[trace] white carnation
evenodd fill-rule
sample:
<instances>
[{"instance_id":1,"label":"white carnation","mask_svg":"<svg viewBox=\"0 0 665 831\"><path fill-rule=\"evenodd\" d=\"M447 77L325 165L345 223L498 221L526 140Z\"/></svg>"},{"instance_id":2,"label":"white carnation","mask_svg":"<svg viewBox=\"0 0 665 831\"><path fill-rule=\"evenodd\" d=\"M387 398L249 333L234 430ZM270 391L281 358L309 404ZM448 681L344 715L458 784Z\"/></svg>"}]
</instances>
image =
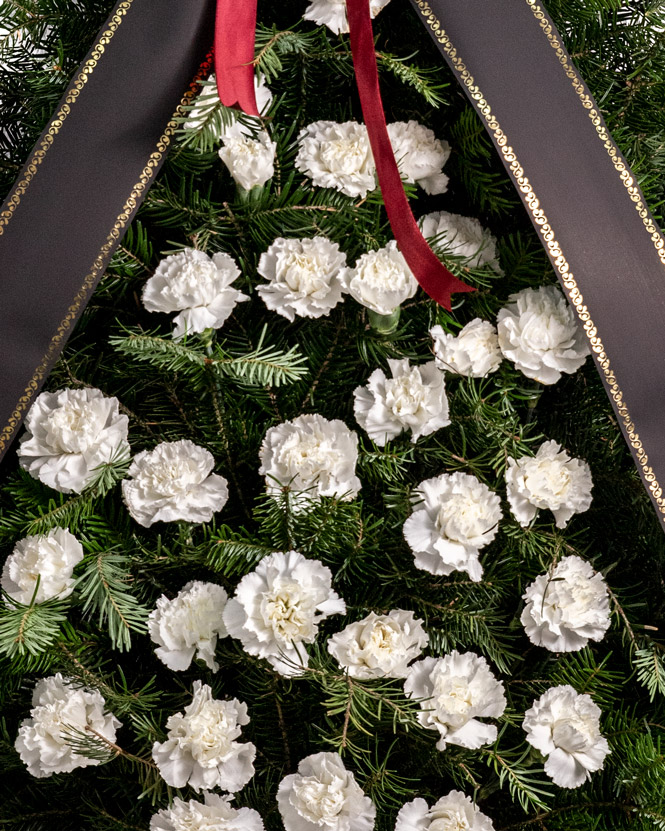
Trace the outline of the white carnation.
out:
<instances>
[{"instance_id":1,"label":"white carnation","mask_svg":"<svg viewBox=\"0 0 665 831\"><path fill-rule=\"evenodd\" d=\"M229 600L224 611L223 620L230 635L239 639L247 653L266 659L279 674L287 676L298 676L308 664L308 655L304 644L315 642L320 621L333 614L343 614L346 610L345 603L332 588L332 575L329 569L316 560L309 560L293 550L286 553L276 552L264 558L253 572L243 577L238 585L234 598Z\"/></svg>"},{"instance_id":2,"label":"white carnation","mask_svg":"<svg viewBox=\"0 0 665 831\"><path fill-rule=\"evenodd\" d=\"M175 325L173 337L180 340L185 334L200 333L207 329L219 329L232 313L237 303L250 299L231 285L240 275L240 271L232 258L227 253L217 253L210 257L203 251L187 248L160 261L154 274L145 284L142 295L143 304L148 311L169 313L178 312L173 321Z\"/></svg>"},{"instance_id":3,"label":"white carnation","mask_svg":"<svg viewBox=\"0 0 665 831\"><path fill-rule=\"evenodd\" d=\"M591 492L593 485L589 466L585 461L570 457L556 441L546 441L539 448L534 458L526 456L516 460L509 457L506 473L507 496L512 512L520 525L527 526L537 514L538 509L548 509L552 511L558 528L564 528L574 514L586 511L592 502Z\"/></svg>"},{"instance_id":4,"label":"white carnation","mask_svg":"<svg viewBox=\"0 0 665 831\"><path fill-rule=\"evenodd\" d=\"M591 565L575 554L561 559L551 571L538 577L527 587L524 597L526 604L521 616L521 621L531 642L554 652L571 652L584 648L590 640L601 641L610 625L610 609L608 588L601 574L594 571Z\"/></svg>"},{"instance_id":5,"label":"white carnation","mask_svg":"<svg viewBox=\"0 0 665 831\"><path fill-rule=\"evenodd\" d=\"M234 808L231 804L232 797L205 792L203 803L196 800L185 801L175 796L171 806L154 814L150 822L150 831L264 831L263 821L257 811L246 807Z\"/></svg>"},{"instance_id":6,"label":"white carnation","mask_svg":"<svg viewBox=\"0 0 665 831\"><path fill-rule=\"evenodd\" d=\"M338 753L320 752L304 758L298 765L298 773L286 776L279 785L277 799L279 809L286 831L319 831L323 828L333 831L373 831L377 808L358 785L352 772L346 769Z\"/></svg>"},{"instance_id":7,"label":"white carnation","mask_svg":"<svg viewBox=\"0 0 665 831\"><path fill-rule=\"evenodd\" d=\"M116 729L122 725L113 715L105 710L106 702L98 691L74 686L74 682L58 674L38 681L34 690L30 717L22 722L15 745L21 759L27 766L29 773L39 778L72 771L77 768L100 765L102 760L88 758L76 753L68 742L81 739L83 735L89 734L93 739L95 733L108 743L116 743Z\"/></svg>"},{"instance_id":8,"label":"white carnation","mask_svg":"<svg viewBox=\"0 0 665 831\"><path fill-rule=\"evenodd\" d=\"M311 0L302 17L319 25L326 25L334 34L349 33L349 28L346 9L346 0ZM370 0L370 14L372 19L388 4L389 0Z\"/></svg>"},{"instance_id":9,"label":"white carnation","mask_svg":"<svg viewBox=\"0 0 665 831\"><path fill-rule=\"evenodd\" d=\"M436 363L440 368L463 376L480 378L497 371L503 358L499 346L496 328L490 322L475 318L464 326L456 336L446 333L440 325L435 326L429 331L432 338Z\"/></svg>"},{"instance_id":10,"label":"white carnation","mask_svg":"<svg viewBox=\"0 0 665 831\"><path fill-rule=\"evenodd\" d=\"M433 131L414 120L406 122L394 122L386 126L399 171L403 180L409 183L417 183L429 194L441 194L447 190L449 178L441 171L450 155L451 149L448 142L437 139Z\"/></svg>"},{"instance_id":11,"label":"white carnation","mask_svg":"<svg viewBox=\"0 0 665 831\"><path fill-rule=\"evenodd\" d=\"M337 244L324 237L316 237L311 239L276 239L259 260L258 271L269 283L257 286L257 291L269 309L276 311L291 321L297 316L302 317L317 318L328 314L341 301L345 287L340 275L346 264L346 257Z\"/></svg>"},{"instance_id":12,"label":"white carnation","mask_svg":"<svg viewBox=\"0 0 665 831\"><path fill-rule=\"evenodd\" d=\"M453 790L441 798L430 808L424 799L419 798L407 803L400 809L396 820L395 831L494 831L494 826L490 818L483 814L470 798L460 791Z\"/></svg>"},{"instance_id":13,"label":"white carnation","mask_svg":"<svg viewBox=\"0 0 665 831\"><path fill-rule=\"evenodd\" d=\"M297 492L307 492L308 499L318 499L325 496L351 500L358 494L361 484L355 473L358 454L357 435L340 420L328 420L318 414L305 414L270 428L266 433L260 451L260 474L266 476L266 486L269 494L277 494L286 486Z\"/></svg>"},{"instance_id":14,"label":"white carnation","mask_svg":"<svg viewBox=\"0 0 665 831\"><path fill-rule=\"evenodd\" d=\"M162 442L151 451L144 451L135 456L129 469L127 478L122 483L123 497L130 514L141 525L148 528L157 521L170 522L179 520L198 523L210 521L214 513L222 509L228 498L227 480L223 477L213 473L214 459L210 452L188 440Z\"/></svg>"},{"instance_id":15,"label":"white carnation","mask_svg":"<svg viewBox=\"0 0 665 831\"><path fill-rule=\"evenodd\" d=\"M418 283L397 246L396 241L392 240L384 248L367 252L360 257L353 268L347 268L344 272L344 280L348 291L357 302L380 315L391 315L402 303L416 294Z\"/></svg>"},{"instance_id":16,"label":"white carnation","mask_svg":"<svg viewBox=\"0 0 665 831\"><path fill-rule=\"evenodd\" d=\"M166 742L154 742L152 755L162 777L169 786L180 788L189 785L196 791L213 789L217 787L233 793L240 790L253 777L256 748L252 742L241 743L237 741L241 734L241 727L249 723L246 704L235 698L228 700L213 699L211 687L194 681L192 702L183 712L170 716L166 725L168 731Z\"/></svg>"},{"instance_id":17,"label":"white carnation","mask_svg":"<svg viewBox=\"0 0 665 831\"><path fill-rule=\"evenodd\" d=\"M477 219L442 211L425 214L419 220L419 225L424 236L428 239L443 253L462 258L469 267L476 268L489 265L497 272L501 272L496 249L496 239L491 232L483 228Z\"/></svg>"},{"instance_id":18,"label":"white carnation","mask_svg":"<svg viewBox=\"0 0 665 831\"><path fill-rule=\"evenodd\" d=\"M190 581L172 600L164 596L158 598L156 608L149 614L148 627L151 640L159 646L154 652L161 661L174 671L184 671L189 667L194 656L204 661L212 671L220 669L214 658L218 638L228 636L222 617L228 596L224 588L213 583L197 581Z\"/></svg>"},{"instance_id":19,"label":"white carnation","mask_svg":"<svg viewBox=\"0 0 665 831\"><path fill-rule=\"evenodd\" d=\"M202 85L202 90L196 98L188 115L188 119L182 127L186 130L199 131L212 126L214 113L222 107L216 87L216 77L214 73ZM262 129L262 123L260 118L245 115L240 121L238 110L231 108L224 108L226 117L231 119L231 124L221 123L221 130L214 136L219 140L229 137L252 136L254 132ZM272 93L265 83L265 79L260 79L255 74L254 81L255 97L258 111L262 116L267 112L273 99Z\"/></svg>"},{"instance_id":20,"label":"white carnation","mask_svg":"<svg viewBox=\"0 0 665 831\"><path fill-rule=\"evenodd\" d=\"M331 121L318 121L309 125L301 131L298 137L299 150L295 162L296 168L310 178L315 186L333 188L351 197L364 197L376 188L375 167L366 127L354 121L339 123Z\"/></svg>"},{"instance_id":21,"label":"white carnation","mask_svg":"<svg viewBox=\"0 0 665 831\"><path fill-rule=\"evenodd\" d=\"M420 655L428 642L428 636L422 626L423 621L414 617L413 612L397 609L383 615L377 615L373 612L363 619L350 624L340 632L333 635L328 641L328 650L351 677L361 679L390 678L405 678L408 671L408 664Z\"/></svg>"},{"instance_id":22,"label":"white carnation","mask_svg":"<svg viewBox=\"0 0 665 831\"><path fill-rule=\"evenodd\" d=\"M128 416L120 414L118 398L104 396L100 390L92 388L64 389L55 392L42 392L31 406L25 421L26 432L17 451L21 466L35 478L63 493L80 492L96 478L96 467L129 455L128 432Z\"/></svg>"},{"instance_id":23,"label":"white carnation","mask_svg":"<svg viewBox=\"0 0 665 831\"><path fill-rule=\"evenodd\" d=\"M20 603L27 605L33 600L37 603L56 598L67 598L71 593L75 583L73 576L74 567L81 561L84 555L82 545L67 529L56 528L43 535L27 537L17 542L14 549L5 562L1 581L2 587L9 596ZM39 586L35 594L38 579Z\"/></svg>"},{"instance_id":24,"label":"white carnation","mask_svg":"<svg viewBox=\"0 0 665 831\"><path fill-rule=\"evenodd\" d=\"M414 511L404 524L404 536L414 555L416 567L437 575L448 575L455 571L465 571L474 582L482 578L482 567L479 560L479 550L494 540L501 517L500 498L473 475L456 472L452 474L444 474L421 482L414 492Z\"/></svg>"},{"instance_id":25,"label":"white carnation","mask_svg":"<svg viewBox=\"0 0 665 831\"><path fill-rule=\"evenodd\" d=\"M608 742L600 733L600 710L588 694L578 694L573 687L566 685L548 689L525 713L523 727L527 734L527 741L546 757L545 771L559 787L576 788L591 778L590 774L602 769L605 757L610 753Z\"/></svg>"},{"instance_id":26,"label":"white carnation","mask_svg":"<svg viewBox=\"0 0 665 831\"><path fill-rule=\"evenodd\" d=\"M439 370L434 361L418 366L411 366L407 360L387 359L393 377L388 379L382 369L377 369L371 375L366 385L354 389L354 412L357 421L375 443L382 446L405 430L411 430L413 443L423 436L429 435L450 424L448 401L445 390L444 374Z\"/></svg>"},{"instance_id":27,"label":"white carnation","mask_svg":"<svg viewBox=\"0 0 665 831\"><path fill-rule=\"evenodd\" d=\"M226 135L223 139L223 147L217 152L238 186L248 191L255 187L262 187L274 174L274 163L277 147L276 143L271 140L267 132L263 130L256 139L245 135Z\"/></svg>"},{"instance_id":28,"label":"white carnation","mask_svg":"<svg viewBox=\"0 0 665 831\"><path fill-rule=\"evenodd\" d=\"M477 749L496 740L497 734L496 726L481 722L478 718L502 716L506 706L503 683L496 679L484 658L472 652L461 653L454 650L442 658L427 657L416 662L409 668L404 687L406 695L421 700L421 711L417 716L423 727L440 732L437 748L443 751L449 743L470 749Z\"/></svg>"},{"instance_id":29,"label":"white carnation","mask_svg":"<svg viewBox=\"0 0 665 831\"><path fill-rule=\"evenodd\" d=\"M497 318L499 343L504 356L513 362L523 374L544 384L555 384L563 373L571 374L581 367L590 351L584 329L558 287L551 285L535 289L527 288L510 297L508 305L500 310Z\"/></svg>"}]
</instances>

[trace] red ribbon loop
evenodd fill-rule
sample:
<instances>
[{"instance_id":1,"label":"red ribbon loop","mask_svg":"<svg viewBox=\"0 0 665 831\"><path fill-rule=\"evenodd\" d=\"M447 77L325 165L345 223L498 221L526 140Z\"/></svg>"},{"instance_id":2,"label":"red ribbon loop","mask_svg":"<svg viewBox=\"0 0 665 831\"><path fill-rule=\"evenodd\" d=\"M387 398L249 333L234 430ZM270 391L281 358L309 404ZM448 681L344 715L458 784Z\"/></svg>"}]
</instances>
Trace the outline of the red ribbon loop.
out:
<instances>
[{"instance_id":1,"label":"red ribbon loop","mask_svg":"<svg viewBox=\"0 0 665 831\"><path fill-rule=\"evenodd\" d=\"M451 310L451 294L476 290L458 279L441 263L424 238L413 215L406 196L387 130L385 115L381 99L369 4L369 0L347 0L351 48L361 106L387 214L398 247L419 284L430 297L447 309ZM254 87L254 51L257 8L256 0L218 0L215 33L215 61L217 84L221 101L226 106L238 106L249 115L258 115Z\"/></svg>"}]
</instances>

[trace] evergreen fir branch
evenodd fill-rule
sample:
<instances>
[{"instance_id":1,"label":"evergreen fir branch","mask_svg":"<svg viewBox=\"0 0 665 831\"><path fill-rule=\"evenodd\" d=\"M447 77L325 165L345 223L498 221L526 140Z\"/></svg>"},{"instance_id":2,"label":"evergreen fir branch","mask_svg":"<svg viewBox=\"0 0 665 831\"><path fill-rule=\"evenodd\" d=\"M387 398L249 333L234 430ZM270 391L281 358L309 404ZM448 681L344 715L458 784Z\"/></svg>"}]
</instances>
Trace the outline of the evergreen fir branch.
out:
<instances>
[{"instance_id":1,"label":"evergreen fir branch","mask_svg":"<svg viewBox=\"0 0 665 831\"><path fill-rule=\"evenodd\" d=\"M423 97L427 103L434 107L438 107L446 101L440 92L450 85L439 81L437 70L423 69L411 62L418 52L402 57L385 52L377 52L377 57L379 68L390 72L403 83L411 87Z\"/></svg>"},{"instance_id":2,"label":"evergreen fir branch","mask_svg":"<svg viewBox=\"0 0 665 831\"><path fill-rule=\"evenodd\" d=\"M507 786L512 799L520 804L525 813L529 813L533 808L548 808L548 801L553 797L550 783L533 774L531 766L524 765L531 753L530 747L523 751L520 747L510 750L500 750L496 747L482 750L486 763L492 768L498 777L501 786Z\"/></svg>"},{"instance_id":3,"label":"evergreen fir branch","mask_svg":"<svg viewBox=\"0 0 665 831\"><path fill-rule=\"evenodd\" d=\"M241 576L247 573L255 567L262 558L273 552L274 547L258 544L252 538L239 535L227 527L223 527L206 545L207 550L206 563L211 569L227 578Z\"/></svg>"},{"instance_id":4,"label":"evergreen fir branch","mask_svg":"<svg viewBox=\"0 0 665 831\"><path fill-rule=\"evenodd\" d=\"M192 341L182 342L160 338L153 334L130 333L124 337L111 337L111 344L119 353L171 372L181 372L200 377L203 370L211 371L219 378L228 377L252 386L278 386L301 379L307 372L306 359L295 346L285 351L264 344L267 327L263 327L256 348L243 355L232 355L216 344L209 355L201 342Z\"/></svg>"},{"instance_id":5,"label":"evergreen fir branch","mask_svg":"<svg viewBox=\"0 0 665 831\"><path fill-rule=\"evenodd\" d=\"M83 570L76 584L83 607L83 613L90 617L96 617L98 627L106 627L114 648L128 651L131 647L131 632L145 633L148 611L128 590L133 578L127 569L128 559L122 554L116 551L94 550L83 560Z\"/></svg>"},{"instance_id":6,"label":"evergreen fir branch","mask_svg":"<svg viewBox=\"0 0 665 831\"><path fill-rule=\"evenodd\" d=\"M645 644L634 652L633 664L637 672L637 680L647 688L651 703L659 696L665 696L665 648L659 643L650 639Z\"/></svg>"},{"instance_id":7,"label":"evergreen fir branch","mask_svg":"<svg viewBox=\"0 0 665 831\"><path fill-rule=\"evenodd\" d=\"M45 652L53 643L58 636L65 620L69 604L69 600L53 599L38 603L33 601L25 606L2 592L4 603L0 608L0 652L12 659L27 656L34 658ZM29 662L26 668L36 668L40 664L36 662ZM36 596L39 583L38 579L34 594Z\"/></svg>"}]
</instances>

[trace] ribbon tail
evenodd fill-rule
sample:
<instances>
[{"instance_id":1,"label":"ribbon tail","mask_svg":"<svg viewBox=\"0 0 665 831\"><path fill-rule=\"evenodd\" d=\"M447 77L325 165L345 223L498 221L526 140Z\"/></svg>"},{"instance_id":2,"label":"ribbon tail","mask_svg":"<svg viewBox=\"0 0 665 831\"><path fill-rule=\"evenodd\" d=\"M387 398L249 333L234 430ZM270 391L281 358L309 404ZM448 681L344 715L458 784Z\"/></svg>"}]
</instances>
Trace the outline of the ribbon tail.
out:
<instances>
[{"instance_id":1,"label":"ribbon tail","mask_svg":"<svg viewBox=\"0 0 665 831\"><path fill-rule=\"evenodd\" d=\"M476 291L458 279L441 263L425 240L412 213L403 185L388 133L385 115L381 99L372 27L368 0L347 0L347 10L352 54L361 106L375 162L379 184L382 192L389 221L399 248L419 284L430 297L447 309L451 310L451 293Z\"/></svg>"},{"instance_id":2,"label":"ribbon tail","mask_svg":"<svg viewBox=\"0 0 665 831\"><path fill-rule=\"evenodd\" d=\"M254 78L254 68L255 34L257 15L257 0L217 0L214 47L214 59L217 87L220 100L224 106L239 108L248 115L259 116L255 93Z\"/></svg>"}]
</instances>

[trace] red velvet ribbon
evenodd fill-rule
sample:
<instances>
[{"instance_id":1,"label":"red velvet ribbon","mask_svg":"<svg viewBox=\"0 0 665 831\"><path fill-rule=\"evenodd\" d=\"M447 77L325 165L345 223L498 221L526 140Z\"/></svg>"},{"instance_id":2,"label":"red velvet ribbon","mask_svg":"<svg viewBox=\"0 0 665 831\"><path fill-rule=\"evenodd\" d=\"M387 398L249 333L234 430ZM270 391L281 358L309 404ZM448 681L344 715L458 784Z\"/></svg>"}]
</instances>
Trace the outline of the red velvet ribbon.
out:
<instances>
[{"instance_id":1,"label":"red velvet ribbon","mask_svg":"<svg viewBox=\"0 0 665 831\"><path fill-rule=\"evenodd\" d=\"M347 0L351 48L361 106L387 214L398 247L419 284L430 297L447 309L451 310L451 294L476 290L458 279L441 263L424 238L413 215L406 196L387 130L385 115L381 99L370 11L369 0ZM258 115L254 86L254 53L257 0L218 0L215 34L215 64L218 92L224 106L237 106L249 115Z\"/></svg>"}]
</instances>

